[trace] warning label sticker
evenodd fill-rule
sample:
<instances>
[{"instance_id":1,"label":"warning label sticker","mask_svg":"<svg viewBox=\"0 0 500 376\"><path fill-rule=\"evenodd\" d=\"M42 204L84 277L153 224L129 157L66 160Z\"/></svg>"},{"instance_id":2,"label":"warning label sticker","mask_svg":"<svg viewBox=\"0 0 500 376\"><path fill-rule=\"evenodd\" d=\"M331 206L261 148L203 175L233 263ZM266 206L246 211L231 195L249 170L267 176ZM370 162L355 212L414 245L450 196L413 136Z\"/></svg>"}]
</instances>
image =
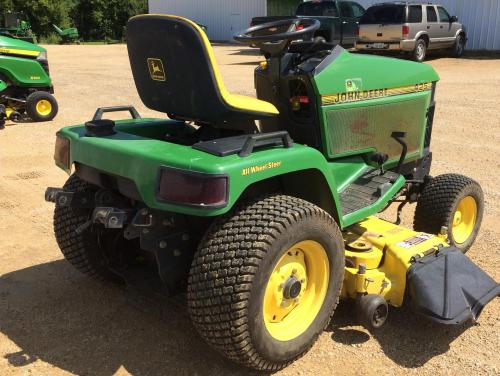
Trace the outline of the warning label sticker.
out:
<instances>
[{"instance_id":1,"label":"warning label sticker","mask_svg":"<svg viewBox=\"0 0 500 376\"><path fill-rule=\"evenodd\" d=\"M433 237L432 235L422 233L410 238L396 244L399 247L406 248L410 248L414 246L424 242L429 239Z\"/></svg>"}]
</instances>

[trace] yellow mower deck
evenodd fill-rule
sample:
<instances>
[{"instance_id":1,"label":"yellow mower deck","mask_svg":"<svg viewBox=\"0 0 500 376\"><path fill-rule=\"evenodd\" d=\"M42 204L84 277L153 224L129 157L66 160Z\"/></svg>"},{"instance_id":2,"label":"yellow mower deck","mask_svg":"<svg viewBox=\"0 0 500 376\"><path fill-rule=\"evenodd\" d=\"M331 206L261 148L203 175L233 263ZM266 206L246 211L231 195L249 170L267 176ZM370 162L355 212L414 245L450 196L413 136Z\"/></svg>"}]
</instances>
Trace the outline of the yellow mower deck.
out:
<instances>
[{"instance_id":1,"label":"yellow mower deck","mask_svg":"<svg viewBox=\"0 0 500 376\"><path fill-rule=\"evenodd\" d=\"M445 236L442 237L414 231L374 217L370 217L365 220L351 227L343 234L346 242L346 261L345 278L341 297L346 298L355 298L360 294L376 294L384 297L388 304L398 307L402 305L406 287L407 274L412 258L423 257L427 254L435 252L439 246L448 246Z\"/></svg>"}]
</instances>

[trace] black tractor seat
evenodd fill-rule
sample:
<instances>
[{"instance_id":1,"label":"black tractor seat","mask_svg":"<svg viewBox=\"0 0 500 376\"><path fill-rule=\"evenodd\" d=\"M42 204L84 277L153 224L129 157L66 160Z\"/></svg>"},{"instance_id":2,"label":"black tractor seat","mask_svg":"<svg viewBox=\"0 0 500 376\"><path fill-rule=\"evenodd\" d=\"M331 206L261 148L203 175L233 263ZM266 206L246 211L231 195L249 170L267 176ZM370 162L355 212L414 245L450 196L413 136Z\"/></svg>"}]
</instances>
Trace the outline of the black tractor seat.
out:
<instances>
[{"instance_id":1,"label":"black tractor seat","mask_svg":"<svg viewBox=\"0 0 500 376\"><path fill-rule=\"evenodd\" d=\"M187 19L172 15L152 14L133 17L128 23L127 29L128 49L131 66L135 82L140 98L148 108L165 113L173 118L217 125L235 121L259 120L275 116L280 113L273 104L255 98L229 93L222 80L216 62L212 47L204 31L195 23Z\"/></svg>"}]
</instances>

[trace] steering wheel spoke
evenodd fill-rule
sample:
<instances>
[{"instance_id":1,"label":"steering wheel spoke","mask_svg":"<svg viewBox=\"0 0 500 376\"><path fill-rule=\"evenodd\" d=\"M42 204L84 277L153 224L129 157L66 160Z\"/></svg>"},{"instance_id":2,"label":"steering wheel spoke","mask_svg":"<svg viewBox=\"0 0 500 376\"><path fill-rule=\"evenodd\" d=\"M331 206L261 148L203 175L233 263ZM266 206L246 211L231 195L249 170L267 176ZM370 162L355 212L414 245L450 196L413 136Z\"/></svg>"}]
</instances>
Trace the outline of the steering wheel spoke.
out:
<instances>
[{"instance_id":1,"label":"steering wheel spoke","mask_svg":"<svg viewBox=\"0 0 500 376\"><path fill-rule=\"evenodd\" d=\"M318 20L309 18L295 18L291 19L281 20L251 27L243 32L234 35L234 39L241 43L260 47L263 51L268 53L272 56L278 56L284 52L292 41L302 39L308 36L312 36L315 31L319 29L320 23ZM287 31L279 31L284 29L285 27Z\"/></svg>"}]
</instances>

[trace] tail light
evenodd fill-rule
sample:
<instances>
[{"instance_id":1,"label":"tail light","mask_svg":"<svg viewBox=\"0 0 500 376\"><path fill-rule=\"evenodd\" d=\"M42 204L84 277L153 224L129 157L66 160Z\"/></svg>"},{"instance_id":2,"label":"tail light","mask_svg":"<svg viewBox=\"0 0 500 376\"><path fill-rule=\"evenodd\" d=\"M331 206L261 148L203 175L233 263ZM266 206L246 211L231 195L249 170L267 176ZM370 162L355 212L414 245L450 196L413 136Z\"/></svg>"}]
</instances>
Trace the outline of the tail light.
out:
<instances>
[{"instance_id":1,"label":"tail light","mask_svg":"<svg viewBox=\"0 0 500 376\"><path fill-rule=\"evenodd\" d=\"M158 193L158 197L160 201L178 204L203 207L221 207L227 205L228 195L228 177L225 175L219 175L202 173L172 168L162 167L160 171Z\"/></svg>"},{"instance_id":2,"label":"tail light","mask_svg":"<svg viewBox=\"0 0 500 376\"><path fill-rule=\"evenodd\" d=\"M54 158L56 165L61 168L67 172L71 170L70 161L70 140L67 138L57 134L55 147Z\"/></svg>"},{"instance_id":3,"label":"tail light","mask_svg":"<svg viewBox=\"0 0 500 376\"><path fill-rule=\"evenodd\" d=\"M304 29L305 27L304 25L300 24L296 27L296 31L300 31Z\"/></svg>"},{"instance_id":4,"label":"tail light","mask_svg":"<svg viewBox=\"0 0 500 376\"><path fill-rule=\"evenodd\" d=\"M409 33L409 26L405 25L403 25L402 28L402 32L403 38L404 38L408 37Z\"/></svg>"}]
</instances>

